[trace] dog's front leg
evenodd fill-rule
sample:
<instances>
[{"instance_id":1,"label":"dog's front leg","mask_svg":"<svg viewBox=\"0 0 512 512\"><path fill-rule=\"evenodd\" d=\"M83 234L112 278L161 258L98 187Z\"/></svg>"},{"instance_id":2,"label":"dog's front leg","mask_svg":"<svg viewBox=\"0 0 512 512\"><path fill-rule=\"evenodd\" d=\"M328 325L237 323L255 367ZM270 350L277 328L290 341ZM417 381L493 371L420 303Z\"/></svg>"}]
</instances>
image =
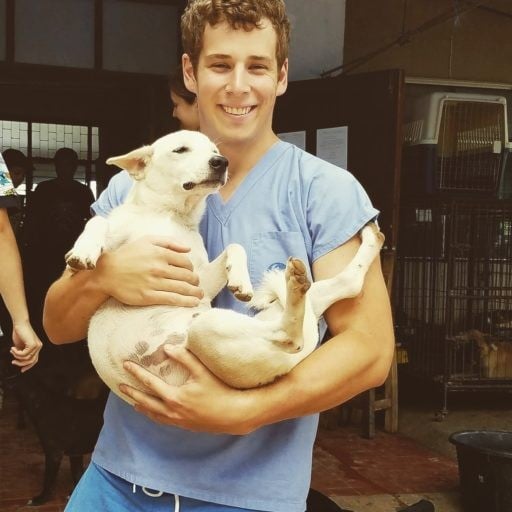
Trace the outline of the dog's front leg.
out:
<instances>
[{"instance_id":1,"label":"dog's front leg","mask_svg":"<svg viewBox=\"0 0 512 512\"><path fill-rule=\"evenodd\" d=\"M68 266L73 270L94 269L97 261L105 245L108 228L108 220L100 216L95 216L88 221L83 232L79 237L70 251L66 254L65 259Z\"/></svg>"},{"instance_id":2,"label":"dog's front leg","mask_svg":"<svg viewBox=\"0 0 512 512\"><path fill-rule=\"evenodd\" d=\"M224 286L227 286L237 299L243 301L250 301L253 296L253 291L249 276L247 265L247 257L244 248L238 244L229 244L223 252L218 257L203 268L200 272L200 282L205 294L210 300L217 296Z\"/></svg>"}]
</instances>

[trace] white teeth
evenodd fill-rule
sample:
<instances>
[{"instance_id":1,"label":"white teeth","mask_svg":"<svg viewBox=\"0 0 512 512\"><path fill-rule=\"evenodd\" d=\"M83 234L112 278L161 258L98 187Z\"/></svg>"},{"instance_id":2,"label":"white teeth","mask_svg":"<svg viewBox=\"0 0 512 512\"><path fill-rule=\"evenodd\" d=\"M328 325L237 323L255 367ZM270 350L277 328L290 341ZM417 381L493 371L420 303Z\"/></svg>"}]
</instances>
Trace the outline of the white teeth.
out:
<instances>
[{"instance_id":1,"label":"white teeth","mask_svg":"<svg viewBox=\"0 0 512 512\"><path fill-rule=\"evenodd\" d=\"M224 111L227 113L234 115L244 115L248 114L251 110L251 107L243 107L237 108L233 107L223 106Z\"/></svg>"}]
</instances>

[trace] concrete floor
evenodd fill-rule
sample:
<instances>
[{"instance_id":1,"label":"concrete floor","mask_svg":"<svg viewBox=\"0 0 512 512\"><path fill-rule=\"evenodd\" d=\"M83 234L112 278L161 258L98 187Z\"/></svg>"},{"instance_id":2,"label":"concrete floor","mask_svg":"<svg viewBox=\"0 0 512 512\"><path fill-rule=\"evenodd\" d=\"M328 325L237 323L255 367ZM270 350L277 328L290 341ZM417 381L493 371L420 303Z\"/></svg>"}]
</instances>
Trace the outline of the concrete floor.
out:
<instances>
[{"instance_id":1,"label":"concrete floor","mask_svg":"<svg viewBox=\"0 0 512 512\"><path fill-rule=\"evenodd\" d=\"M399 434L412 440L433 453L457 462L456 448L449 440L450 435L455 432L469 430L491 430L512 431L512 392L478 392L469 391L448 393L448 414L439 422L439 413L443 406L441 388L429 383L415 381L404 375L400 375ZM463 512L461 501L460 486L441 492L407 493L397 493L369 495L340 496L330 495L341 507L358 512L392 512L400 510L406 505L411 505L422 499L427 499L435 505L436 512ZM404 468L404 471L414 471L414 468Z\"/></svg>"},{"instance_id":2,"label":"concrete floor","mask_svg":"<svg viewBox=\"0 0 512 512\"><path fill-rule=\"evenodd\" d=\"M483 430L512 430L512 393L474 393L450 394L449 399L449 413L442 422L436 421L435 416L442 404L440 394L402 378L399 417L399 435L386 434L378 427L375 440L362 440L360 426L343 427L333 431L320 432L315 449L313 484L343 508L357 512L396 512L424 498L435 504L435 512L463 512L460 500L455 448L447 441L450 434L457 431L474 429ZM0 432L3 438L0 449L0 459L10 481L7 486L0 485L0 510L8 512L28 510L23 504L39 488L42 463L39 446L30 431L18 431L14 429L13 404L0 414ZM69 489L69 477L65 462L59 478L58 494L52 503L36 509L42 512L62 512ZM20 457L21 449L26 455ZM27 464L31 469L27 475Z\"/></svg>"}]
</instances>

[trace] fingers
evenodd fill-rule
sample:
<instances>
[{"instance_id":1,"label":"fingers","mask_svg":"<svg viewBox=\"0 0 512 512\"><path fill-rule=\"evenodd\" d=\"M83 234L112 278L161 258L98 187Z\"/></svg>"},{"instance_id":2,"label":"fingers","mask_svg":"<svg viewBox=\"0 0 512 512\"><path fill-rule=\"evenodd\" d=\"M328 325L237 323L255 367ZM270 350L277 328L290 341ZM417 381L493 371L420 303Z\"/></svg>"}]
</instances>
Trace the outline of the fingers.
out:
<instances>
[{"instance_id":1,"label":"fingers","mask_svg":"<svg viewBox=\"0 0 512 512\"><path fill-rule=\"evenodd\" d=\"M150 236L149 238L151 242L155 245L157 245L166 249L180 253L186 253L190 252L190 247L180 244L168 238L164 237Z\"/></svg>"},{"instance_id":2,"label":"fingers","mask_svg":"<svg viewBox=\"0 0 512 512\"><path fill-rule=\"evenodd\" d=\"M38 350L25 348L23 350L13 347L10 350L11 355L20 361L28 361L30 360L34 357L38 355Z\"/></svg>"},{"instance_id":3,"label":"fingers","mask_svg":"<svg viewBox=\"0 0 512 512\"><path fill-rule=\"evenodd\" d=\"M196 379L210 372L197 357L184 347L168 344L164 346L164 350L167 355L176 362L184 366L190 374L189 378Z\"/></svg>"},{"instance_id":4,"label":"fingers","mask_svg":"<svg viewBox=\"0 0 512 512\"><path fill-rule=\"evenodd\" d=\"M22 372L26 371L33 367L38 361L38 353L33 354L33 353L28 356L20 357L16 356L11 349L11 354L15 357L12 361L12 365L20 367Z\"/></svg>"},{"instance_id":5,"label":"fingers","mask_svg":"<svg viewBox=\"0 0 512 512\"><path fill-rule=\"evenodd\" d=\"M164 414L167 410L162 401L169 402L171 393L173 388L167 384L161 379L139 365L129 361L125 361L123 365L124 369L134 377L145 388L149 391L149 394L132 387L124 384L120 385L120 391L127 395L135 402L160 414Z\"/></svg>"},{"instance_id":6,"label":"fingers","mask_svg":"<svg viewBox=\"0 0 512 512\"><path fill-rule=\"evenodd\" d=\"M153 305L157 304L181 307L196 307L199 305L200 301L199 297L192 295L182 295L182 294L169 291L147 291L144 295L136 304L141 306L148 305Z\"/></svg>"},{"instance_id":7,"label":"fingers","mask_svg":"<svg viewBox=\"0 0 512 512\"><path fill-rule=\"evenodd\" d=\"M172 264L167 261L165 265L157 267L154 270L155 275L158 277L163 277L167 279L171 279L184 282L196 287L199 283L199 279L198 275L191 270L187 268L176 266Z\"/></svg>"}]
</instances>

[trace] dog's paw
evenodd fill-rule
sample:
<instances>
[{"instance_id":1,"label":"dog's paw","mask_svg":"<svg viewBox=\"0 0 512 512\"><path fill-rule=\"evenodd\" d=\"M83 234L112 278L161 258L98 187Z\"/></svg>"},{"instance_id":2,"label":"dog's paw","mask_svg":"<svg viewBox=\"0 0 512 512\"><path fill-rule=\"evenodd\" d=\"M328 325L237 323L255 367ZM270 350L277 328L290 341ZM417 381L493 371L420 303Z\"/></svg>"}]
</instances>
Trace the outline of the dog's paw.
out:
<instances>
[{"instance_id":1,"label":"dog's paw","mask_svg":"<svg viewBox=\"0 0 512 512\"><path fill-rule=\"evenodd\" d=\"M83 247L78 247L75 245L65 256L66 263L72 270L91 270L95 268L98 259L101 254L101 247L92 247L88 249Z\"/></svg>"},{"instance_id":2,"label":"dog's paw","mask_svg":"<svg viewBox=\"0 0 512 512\"><path fill-rule=\"evenodd\" d=\"M288 289L299 295L304 295L309 290L311 283L308 277L306 266L300 259L291 257L288 260L285 274L288 285Z\"/></svg>"},{"instance_id":3,"label":"dog's paw","mask_svg":"<svg viewBox=\"0 0 512 512\"><path fill-rule=\"evenodd\" d=\"M250 288L245 287L242 285L238 285L228 284L228 289L234 294L235 298L243 302L248 302L252 300L253 294L252 287Z\"/></svg>"}]
</instances>

